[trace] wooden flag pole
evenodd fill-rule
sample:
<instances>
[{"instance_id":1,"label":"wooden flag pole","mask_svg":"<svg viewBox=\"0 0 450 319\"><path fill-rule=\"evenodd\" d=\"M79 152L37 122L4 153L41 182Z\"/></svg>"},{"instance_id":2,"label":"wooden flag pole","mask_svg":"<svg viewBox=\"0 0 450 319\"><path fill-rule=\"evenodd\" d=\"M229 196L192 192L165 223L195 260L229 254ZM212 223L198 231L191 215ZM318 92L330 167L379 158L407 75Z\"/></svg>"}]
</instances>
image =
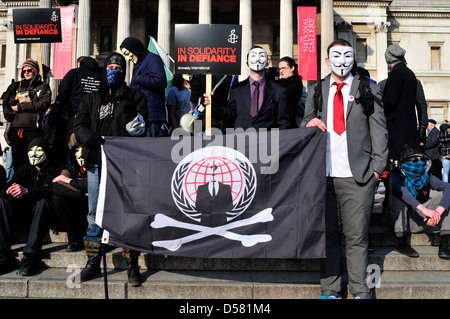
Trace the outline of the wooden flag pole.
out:
<instances>
[{"instance_id":1,"label":"wooden flag pole","mask_svg":"<svg viewBox=\"0 0 450 319\"><path fill-rule=\"evenodd\" d=\"M42 60L41 47L41 43L37 43L38 56L39 72L41 76L42 81L44 81L43 72Z\"/></svg>"},{"instance_id":2,"label":"wooden flag pole","mask_svg":"<svg viewBox=\"0 0 450 319\"><path fill-rule=\"evenodd\" d=\"M210 137L211 133L211 109L212 103L211 99L212 81L212 75L210 74L206 74L206 94L210 101L210 104L206 106L205 113L205 135Z\"/></svg>"}]
</instances>

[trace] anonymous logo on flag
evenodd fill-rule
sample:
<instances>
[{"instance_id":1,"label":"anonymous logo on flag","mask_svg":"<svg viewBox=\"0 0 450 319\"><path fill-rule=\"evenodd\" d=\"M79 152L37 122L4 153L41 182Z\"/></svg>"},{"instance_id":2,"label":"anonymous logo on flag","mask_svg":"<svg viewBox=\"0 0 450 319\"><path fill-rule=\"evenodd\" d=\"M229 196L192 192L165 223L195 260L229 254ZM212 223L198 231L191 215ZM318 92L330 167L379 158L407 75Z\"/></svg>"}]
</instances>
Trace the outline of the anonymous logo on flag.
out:
<instances>
[{"instance_id":1,"label":"anonymous logo on flag","mask_svg":"<svg viewBox=\"0 0 450 319\"><path fill-rule=\"evenodd\" d=\"M193 222L183 222L163 214L156 214L151 226L154 229L172 227L194 231L196 233L175 239L153 241L152 245L173 251L177 250L184 244L215 235L231 240L238 241L245 247L250 247L262 242L269 242L273 238L267 234L240 234L231 230L244 226L273 221L272 209L268 208L247 218L234 219L244 214L255 196L257 185L257 177L254 167L247 157L238 151L227 147L214 146L200 149L186 156L178 165L173 174L171 184L171 192L173 200L180 211Z\"/></svg>"}]
</instances>

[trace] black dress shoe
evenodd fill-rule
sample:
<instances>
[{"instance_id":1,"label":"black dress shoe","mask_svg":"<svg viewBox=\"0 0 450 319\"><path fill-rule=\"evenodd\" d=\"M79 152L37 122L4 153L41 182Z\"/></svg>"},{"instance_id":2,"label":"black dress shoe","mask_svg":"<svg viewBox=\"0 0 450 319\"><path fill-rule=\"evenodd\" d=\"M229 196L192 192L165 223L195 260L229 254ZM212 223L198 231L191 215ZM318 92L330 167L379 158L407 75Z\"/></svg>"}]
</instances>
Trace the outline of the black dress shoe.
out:
<instances>
[{"instance_id":1,"label":"black dress shoe","mask_svg":"<svg viewBox=\"0 0 450 319\"><path fill-rule=\"evenodd\" d=\"M30 256L24 256L21 261L19 265L19 267L17 271L17 274L24 276L31 276L35 274L39 268L41 260L36 256L28 255Z\"/></svg>"},{"instance_id":2,"label":"black dress shoe","mask_svg":"<svg viewBox=\"0 0 450 319\"><path fill-rule=\"evenodd\" d=\"M409 257L413 258L417 258L420 256L419 253L408 244L403 244L405 245L397 245L396 250L398 252Z\"/></svg>"}]
</instances>

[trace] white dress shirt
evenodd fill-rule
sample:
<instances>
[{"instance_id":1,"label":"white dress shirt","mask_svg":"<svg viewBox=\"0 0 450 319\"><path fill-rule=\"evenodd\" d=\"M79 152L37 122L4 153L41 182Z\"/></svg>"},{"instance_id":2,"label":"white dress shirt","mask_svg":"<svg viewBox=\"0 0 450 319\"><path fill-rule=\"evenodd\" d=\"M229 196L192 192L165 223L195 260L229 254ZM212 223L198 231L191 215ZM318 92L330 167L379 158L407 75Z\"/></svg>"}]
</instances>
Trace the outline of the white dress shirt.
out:
<instances>
[{"instance_id":1,"label":"white dress shirt","mask_svg":"<svg viewBox=\"0 0 450 319\"><path fill-rule=\"evenodd\" d=\"M336 82L330 77L330 84L328 100L327 117L327 151L326 172L327 176L336 177L351 177L353 176L349 165L348 154L346 130L339 136L333 129L333 105L334 97L336 92L337 86L332 84ZM343 97L344 111L345 127L347 127L346 118L347 120L347 108L349 99L354 99L354 97L350 97L350 90L353 80L353 76L350 72L349 75L344 81L346 83L341 90Z\"/></svg>"}]
</instances>

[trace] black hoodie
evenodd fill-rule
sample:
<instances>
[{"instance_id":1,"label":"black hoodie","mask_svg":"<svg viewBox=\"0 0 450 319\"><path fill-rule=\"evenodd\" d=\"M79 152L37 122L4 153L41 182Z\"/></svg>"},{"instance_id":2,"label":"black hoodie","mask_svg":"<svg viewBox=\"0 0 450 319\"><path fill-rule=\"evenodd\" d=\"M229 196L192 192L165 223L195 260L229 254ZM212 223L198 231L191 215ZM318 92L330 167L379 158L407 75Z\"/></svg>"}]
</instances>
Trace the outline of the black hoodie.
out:
<instances>
[{"instance_id":1,"label":"black hoodie","mask_svg":"<svg viewBox=\"0 0 450 319\"><path fill-rule=\"evenodd\" d=\"M29 163L26 163L19 167L18 171L14 173L13 177L2 190L1 197L6 198L12 198L12 196L6 194L6 190L14 183L19 184L28 189L28 194L20 198L19 200L29 201L34 202L44 197L50 197L52 189L52 180L62 172L64 165L54 160L49 143L43 138L35 138L29 143L28 150L35 146L41 146L44 150L48 158L43 163L39 165L39 169Z\"/></svg>"},{"instance_id":2,"label":"black hoodie","mask_svg":"<svg viewBox=\"0 0 450 319\"><path fill-rule=\"evenodd\" d=\"M102 70L96 60L90 57L84 57L80 63L80 67L70 70L64 77L60 86L60 92L58 97L58 101L65 109L68 116L75 115L77 111L82 97L87 94L97 91L100 87L101 73Z\"/></svg>"},{"instance_id":3,"label":"black hoodie","mask_svg":"<svg viewBox=\"0 0 450 319\"><path fill-rule=\"evenodd\" d=\"M147 102L145 95L141 92L127 86L125 81L119 86L117 86L113 89L108 87L106 80L106 69L108 62L115 55L123 56L119 53L113 52L106 58L102 73L102 78L100 87L98 91L84 97L81 102L77 114L74 125L74 132L76 139L83 147L83 156L85 160L85 166L97 165L100 157L97 152L102 142L101 136L117 136L130 137L126 129L126 124L135 118L138 112L146 119L148 115ZM109 114L100 120L100 111L102 106L106 106L112 104L112 114ZM126 64L123 65L124 72L126 72Z\"/></svg>"}]
</instances>

